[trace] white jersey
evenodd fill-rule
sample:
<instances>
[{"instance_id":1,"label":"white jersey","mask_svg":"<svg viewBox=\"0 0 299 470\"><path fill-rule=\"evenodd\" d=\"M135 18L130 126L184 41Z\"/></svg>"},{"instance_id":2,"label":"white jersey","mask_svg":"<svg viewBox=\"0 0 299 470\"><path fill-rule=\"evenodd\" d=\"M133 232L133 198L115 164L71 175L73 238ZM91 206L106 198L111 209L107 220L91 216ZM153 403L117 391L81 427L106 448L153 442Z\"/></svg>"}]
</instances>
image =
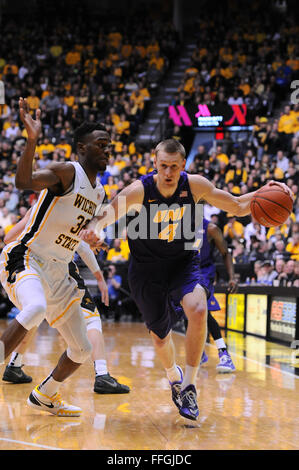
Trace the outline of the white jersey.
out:
<instances>
[{"instance_id":1,"label":"white jersey","mask_svg":"<svg viewBox=\"0 0 299 470\"><path fill-rule=\"evenodd\" d=\"M93 188L82 166L77 162L71 162L75 168L75 177L73 185L71 189L61 196L57 196L48 189L41 191L37 202L33 207L28 221L24 230L16 240L35 254L40 256L45 260L53 259L57 261L68 263L72 260L74 254L80 242L79 233L86 223L90 221L95 214L97 207L102 204L105 194L103 187L98 181L95 188Z\"/></svg>"}]
</instances>

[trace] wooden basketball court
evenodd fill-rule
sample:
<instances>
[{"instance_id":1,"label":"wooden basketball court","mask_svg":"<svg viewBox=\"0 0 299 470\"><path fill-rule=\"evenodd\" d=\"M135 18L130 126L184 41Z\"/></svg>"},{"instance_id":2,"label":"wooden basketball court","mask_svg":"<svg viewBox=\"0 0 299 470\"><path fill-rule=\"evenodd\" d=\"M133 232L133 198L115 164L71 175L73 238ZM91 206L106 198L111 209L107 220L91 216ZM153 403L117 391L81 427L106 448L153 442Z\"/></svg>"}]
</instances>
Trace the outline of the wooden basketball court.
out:
<instances>
[{"instance_id":1,"label":"wooden basketball court","mask_svg":"<svg viewBox=\"0 0 299 470\"><path fill-rule=\"evenodd\" d=\"M94 374L92 361L86 362L61 388L61 395L68 401L83 408L82 418L58 418L44 412L38 412L27 406L26 400L33 387L48 375L64 348L64 340L44 322L24 358L26 363L25 371L34 377L32 384L18 385L9 384L0 380L0 449L33 450L65 449L74 450L102 449L111 450L135 450L260 449L299 449L299 375L299 361L291 349L256 338L229 332L227 338L228 346L237 369L234 374L222 375L216 373L217 351L212 343L205 348L210 360L201 369L198 376L200 418L197 423L181 418L171 400L168 382L156 356L147 330L142 323L103 324L109 370L111 374L131 387L131 393L123 395L98 395L93 392ZM181 335L173 334L178 354L177 363L184 366L184 339ZM0 331L6 327L6 320L0 320ZM1 379L4 369L3 364L0 368Z\"/></svg>"}]
</instances>

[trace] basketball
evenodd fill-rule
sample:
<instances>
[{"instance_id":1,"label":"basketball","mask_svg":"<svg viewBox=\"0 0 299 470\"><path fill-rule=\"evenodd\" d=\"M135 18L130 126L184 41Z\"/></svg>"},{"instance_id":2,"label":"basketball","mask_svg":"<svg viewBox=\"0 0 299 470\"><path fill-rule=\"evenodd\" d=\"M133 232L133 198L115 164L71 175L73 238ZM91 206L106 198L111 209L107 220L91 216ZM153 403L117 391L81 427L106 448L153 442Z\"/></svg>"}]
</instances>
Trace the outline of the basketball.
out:
<instances>
[{"instance_id":1,"label":"basketball","mask_svg":"<svg viewBox=\"0 0 299 470\"><path fill-rule=\"evenodd\" d=\"M258 223L266 227L279 226L285 222L291 214L293 206L293 201L291 197L278 186L265 186L256 192L251 202L251 214Z\"/></svg>"}]
</instances>

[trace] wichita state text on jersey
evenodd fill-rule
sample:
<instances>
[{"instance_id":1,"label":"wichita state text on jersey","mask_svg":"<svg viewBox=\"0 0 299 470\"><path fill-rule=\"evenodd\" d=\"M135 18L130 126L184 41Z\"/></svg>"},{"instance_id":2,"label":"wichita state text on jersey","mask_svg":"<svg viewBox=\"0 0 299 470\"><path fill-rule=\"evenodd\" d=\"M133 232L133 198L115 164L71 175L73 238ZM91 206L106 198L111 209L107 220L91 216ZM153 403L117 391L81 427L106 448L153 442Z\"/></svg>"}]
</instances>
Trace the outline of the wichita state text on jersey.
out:
<instances>
[{"instance_id":1,"label":"wichita state text on jersey","mask_svg":"<svg viewBox=\"0 0 299 470\"><path fill-rule=\"evenodd\" d=\"M91 201L79 193L78 193L76 197L74 202L74 206L82 210L86 213L92 217L87 218L81 214L77 217L75 225L70 228L70 232L74 235L79 233L81 229L83 229L85 225L89 222L96 212L97 206L93 201ZM79 242L79 241L64 233L61 233L55 241L56 244L61 244L62 247L74 252Z\"/></svg>"},{"instance_id":2,"label":"wichita state text on jersey","mask_svg":"<svg viewBox=\"0 0 299 470\"><path fill-rule=\"evenodd\" d=\"M34 254L38 255L44 259L53 259L68 263L72 260L73 254L80 241L79 232L95 213L96 209L103 201L105 194L103 187L99 182L94 189L81 165L77 162L71 162L75 168L75 177L73 187L68 192L61 196L57 196L47 189L41 191L37 202L33 207L28 221L24 230L15 242L11 243L7 248L8 261L15 251L24 253L24 261L30 250Z\"/></svg>"}]
</instances>

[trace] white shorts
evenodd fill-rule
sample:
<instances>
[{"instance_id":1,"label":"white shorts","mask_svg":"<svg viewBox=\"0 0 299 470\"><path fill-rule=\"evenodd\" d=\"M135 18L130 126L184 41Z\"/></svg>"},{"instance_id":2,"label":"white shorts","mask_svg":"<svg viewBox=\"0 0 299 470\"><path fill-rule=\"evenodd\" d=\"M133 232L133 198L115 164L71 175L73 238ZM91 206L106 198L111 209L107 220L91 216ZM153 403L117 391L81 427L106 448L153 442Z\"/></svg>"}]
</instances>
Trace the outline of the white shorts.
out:
<instances>
[{"instance_id":1,"label":"white shorts","mask_svg":"<svg viewBox=\"0 0 299 470\"><path fill-rule=\"evenodd\" d=\"M82 290L84 294L81 303L81 310L88 330L92 328L98 329L102 333L102 328L101 319L100 315L95 303L90 294L85 284L84 279L80 275L77 265L73 261L69 263L69 272L71 277L76 281L78 288Z\"/></svg>"},{"instance_id":2,"label":"white shorts","mask_svg":"<svg viewBox=\"0 0 299 470\"><path fill-rule=\"evenodd\" d=\"M55 328L61 325L70 318L74 311L71 307L81 303L84 292L78 288L75 280L69 275L69 264L54 260L45 260L33 253L30 249L25 251L21 244L14 242L5 247L2 252L0 258L0 280L10 299L21 311L22 306L18 298L18 290L21 284L29 279L38 278L42 285L44 291L46 303L46 313L45 317L50 325ZM33 297L35 292L32 292Z\"/></svg>"}]
</instances>

